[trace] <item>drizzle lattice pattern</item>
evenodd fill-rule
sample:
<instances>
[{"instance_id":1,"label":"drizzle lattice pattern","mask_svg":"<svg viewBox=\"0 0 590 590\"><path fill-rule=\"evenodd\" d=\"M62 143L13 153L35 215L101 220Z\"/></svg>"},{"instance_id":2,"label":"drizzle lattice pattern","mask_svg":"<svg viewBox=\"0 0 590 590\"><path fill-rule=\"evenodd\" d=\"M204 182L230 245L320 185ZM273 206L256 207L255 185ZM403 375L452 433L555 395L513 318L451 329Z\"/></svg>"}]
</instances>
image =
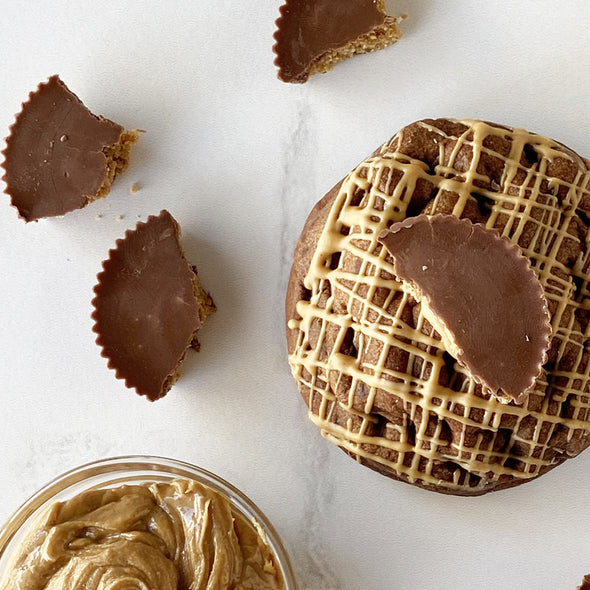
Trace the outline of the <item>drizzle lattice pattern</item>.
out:
<instances>
[{"instance_id":1,"label":"drizzle lattice pattern","mask_svg":"<svg viewBox=\"0 0 590 590\"><path fill-rule=\"evenodd\" d=\"M525 132L478 121L421 121L402 130L373 156L359 165L343 182L331 208L305 277L300 277L309 296L298 302L289 324L297 342L290 354L290 366L310 409L310 418L320 427L324 436L364 463L393 477L448 493L475 494L515 484L538 475L583 450L590 441L589 267L588 228L590 209L590 175L586 161L554 141ZM540 278L552 316L553 339L545 369L525 407L505 405L485 394L443 348L439 337L421 314L420 307L393 278L391 261L376 239L380 231L395 222L420 212L453 214L493 228L521 247Z\"/></svg>"}]
</instances>

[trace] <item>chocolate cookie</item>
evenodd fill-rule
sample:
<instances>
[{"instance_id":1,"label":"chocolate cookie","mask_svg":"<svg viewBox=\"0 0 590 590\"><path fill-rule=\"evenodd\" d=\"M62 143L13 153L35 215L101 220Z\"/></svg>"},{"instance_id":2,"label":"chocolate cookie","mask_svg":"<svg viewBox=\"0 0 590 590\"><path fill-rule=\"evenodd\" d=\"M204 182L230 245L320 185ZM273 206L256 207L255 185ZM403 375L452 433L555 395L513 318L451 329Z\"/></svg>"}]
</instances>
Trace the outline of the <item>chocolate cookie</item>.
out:
<instances>
[{"instance_id":1,"label":"chocolate cookie","mask_svg":"<svg viewBox=\"0 0 590 590\"><path fill-rule=\"evenodd\" d=\"M590 307L590 255L588 247L590 219L590 175L589 162L555 141L521 130L479 121L423 120L404 128L332 189L312 210L296 248L286 300L289 363L312 420L325 436L361 463L395 479L440 492L461 495L477 495L529 481L581 452L590 442L590 357L588 346ZM485 388L454 358L423 313L422 307L396 276L392 257L378 237L395 223L419 215L452 215L478 223L517 246L529 262L541 286L551 319L552 336L542 370L523 403L498 398ZM489 314L476 299L471 314ZM512 313L498 301L502 313Z\"/></svg>"}]
</instances>

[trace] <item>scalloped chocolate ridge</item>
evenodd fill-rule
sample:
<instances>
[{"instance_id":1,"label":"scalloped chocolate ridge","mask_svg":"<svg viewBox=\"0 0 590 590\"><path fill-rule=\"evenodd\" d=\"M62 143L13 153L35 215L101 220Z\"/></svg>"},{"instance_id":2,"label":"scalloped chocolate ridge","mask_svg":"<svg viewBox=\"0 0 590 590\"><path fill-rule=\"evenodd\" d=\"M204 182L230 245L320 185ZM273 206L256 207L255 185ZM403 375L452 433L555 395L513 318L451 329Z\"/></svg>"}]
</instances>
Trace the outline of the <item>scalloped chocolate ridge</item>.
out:
<instances>
[{"instance_id":1,"label":"scalloped chocolate ridge","mask_svg":"<svg viewBox=\"0 0 590 590\"><path fill-rule=\"evenodd\" d=\"M121 126L103 117L94 115L71 90L55 74L30 94L10 130L3 153L5 158L2 165L5 170L6 193L10 195L12 205L17 208L21 218L28 222L47 217L60 216L73 210L81 208L96 199L106 195L114 178L127 167L131 145L137 140L138 131L127 131Z\"/></svg>"},{"instance_id":2,"label":"scalloped chocolate ridge","mask_svg":"<svg viewBox=\"0 0 590 590\"><path fill-rule=\"evenodd\" d=\"M328 72L335 64L353 55L379 50L396 42L402 35L397 25L404 17L391 17L386 14L383 0L287 0L280 10L280 17L276 20L277 30L274 35L276 42L272 49L276 55L275 64L279 69L278 76L283 82L304 83L312 74Z\"/></svg>"},{"instance_id":3,"label":"scalloped chocolate ridge","mask_svg":"<svg viewBox=\"0 0 590 590\"><path fill-rule=\"evenodd\" d=\"M108 366L116 371L117 378L124 379L127 386L153 401L164 396L179 376L179 368L188 349L192 347L198 350L197 334L207 316L215 311L213 300L201 287L197 275L197 269L186 260L179 240L181 228L168 211L164 210L157 216L150 216L145 223L138 223L136 229L127 231L124 238L117 240L115 248L110 251L94 290L96 296L92 302L95 309L91 317L96 321L92 330L98 334L96 341L103 349L102 355L109 359Z\"/></svg>"},{"instance_id":4,"label":"scalloped chocolate ridge","mask_svg":"<svg viewBox=\"0 0 590 590\"><path fill-rule=\"evenodd\" d=\"M506 402L524 403L537 378L541 375L551 337L550 316L542 287L528 260L517 246L500 237L497 233L466 219L461 220L451 215L419 216L394 224L379 235L379 241L385 245L392 257L395 274L422 305L423 312L442 337L447 349L453 356L487 392Z\"/></svg>"}]
</instances>

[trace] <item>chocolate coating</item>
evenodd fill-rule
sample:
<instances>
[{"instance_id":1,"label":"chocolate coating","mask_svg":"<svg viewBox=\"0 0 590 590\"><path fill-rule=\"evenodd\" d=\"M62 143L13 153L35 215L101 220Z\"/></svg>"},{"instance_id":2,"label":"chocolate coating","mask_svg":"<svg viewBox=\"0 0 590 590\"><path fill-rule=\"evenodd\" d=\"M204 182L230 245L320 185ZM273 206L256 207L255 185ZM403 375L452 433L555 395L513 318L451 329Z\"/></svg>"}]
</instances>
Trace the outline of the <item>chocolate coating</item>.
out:
<instances>
[{"instance_id":1,"label":"chocolate coating","mask_svg":"<svg viewBox=\"0 0 590 590\"><path fill-rule=\"evenodd\" d=\"M163 396L169 388L175 372L202 325L201 304L195 293L195 270L184 257L179 241L180 227L167 210L149 218L145 223L139 223L134 231L127 231L125 238L117 241L117 245L103 265L104 271L98 275L99 282L95 288L96 296L93 301L95 322L94 331L98 333L97 343L103 347L103 355L110 359L109 366L117 371L117 376L126 380L127 386L136 388L138 393L154 400Z\"/></svg>"},{"instance_id":2,"label":"chocolate coating","mask_svg":"<svg viewBox=\"0 0 590 590\"><path fill-rule=\"evenodd\" d=\"M495 233L483 227L450 215L438 215L431 218L421 215L392 225L391 229L382 231L379 237L392 256L397 277L408 284L442 325L443 331L448 330L456 358L486 390L501 398L522 404L541 371L551 335L547 305L542 288L527 259L514 247Z\"/></svg>"},{"instance_id":3,"label":"chocolate coating","mask_svg":"<svg viewBox=\"0 0 590 590\"><path fill-rule=\"evenodd\" d=\"M329 51L341 47L385 23L386 15L379 7L375 0L298 0L294 2L287 2L281 9L282 16L278 22L279 28L275 50L277 55L276 64L280 67L279 78L287 82L295 81L303 82L307 79L309 68L313 61Z\"/></svg>"},{"instance_id":4,"label":"chocolate coating","mask_svg":"<svg viewBox=\"0 0 590 590\"><path fill-rule=\"evenodd\" d=\"M32 92L11 129L11 134L7 139L4 166L5 170L6 192L11 195L12 203L27 222L45 217L58 216L86 205L99 191L108 173L107 158L102 149L118 142L124 130L121 126L109 120L91 113L57 76L52 76L47 83L40 84L36 92Z\"/></svg>"},{"instance_id":5,"label":"chocolate coating","mask_svg":"<svg viewBox=\"0 0 590 590\"><path fill-rule=\"evenodd\" d=\"M590 590L590 574L586 575L584 578L581 585L579 586L578 586L577 590Z\"/></svg>"}]
</instances>

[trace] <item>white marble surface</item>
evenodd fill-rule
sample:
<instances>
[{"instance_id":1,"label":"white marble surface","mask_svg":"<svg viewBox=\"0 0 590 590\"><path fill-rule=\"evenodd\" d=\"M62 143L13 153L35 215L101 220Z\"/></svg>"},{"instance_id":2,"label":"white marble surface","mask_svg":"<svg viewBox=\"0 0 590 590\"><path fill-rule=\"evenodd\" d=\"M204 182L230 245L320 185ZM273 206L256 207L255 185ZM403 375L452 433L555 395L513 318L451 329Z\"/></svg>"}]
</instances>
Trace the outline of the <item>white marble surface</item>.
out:
<instances>
[{"instance_id":1,"label":"white marble surface","mask_svg":"<svg viewBox=\"0 0 590 590\"><path fill-rule=\"evenodd\" d=\"M2 80L0 87L0 130L6 130L25 95L47 76L57 72L91 109L127 126L145 129L130 166L107 199L61 218L25 225L2 197L0 213L0 520L4 520L28 495L58 473L84 462L118 454L143 453L164 455L196 463L225 477L252 497L275 523L290 553L303 590L458 589L573 589L590 569L590 451L531 484L474 500L440 496L389 480L359 466L322 439L310 422L287 369L283 328L283 300L292 249L309 208L347 171L399 128L418 118L440 116L481 118L529 128L590 155L587 115L590 110L589 2L580 0L557 3L544 0L390 0L391 13L408 12L404 39L394 48L352 60L300 87L277 81L270 47L280 0L218 0L36 1L1 0L0 45ZM115 379L94 342L90 317L93 284L108 250L126 229L165 207L182 223L186 253L197 265L220 310L202 329L202 351L187 358L183 377L166 398L152 405ZM143 187L137 194L129 194L134 181Z\"/></svg>"}]
</instances>

